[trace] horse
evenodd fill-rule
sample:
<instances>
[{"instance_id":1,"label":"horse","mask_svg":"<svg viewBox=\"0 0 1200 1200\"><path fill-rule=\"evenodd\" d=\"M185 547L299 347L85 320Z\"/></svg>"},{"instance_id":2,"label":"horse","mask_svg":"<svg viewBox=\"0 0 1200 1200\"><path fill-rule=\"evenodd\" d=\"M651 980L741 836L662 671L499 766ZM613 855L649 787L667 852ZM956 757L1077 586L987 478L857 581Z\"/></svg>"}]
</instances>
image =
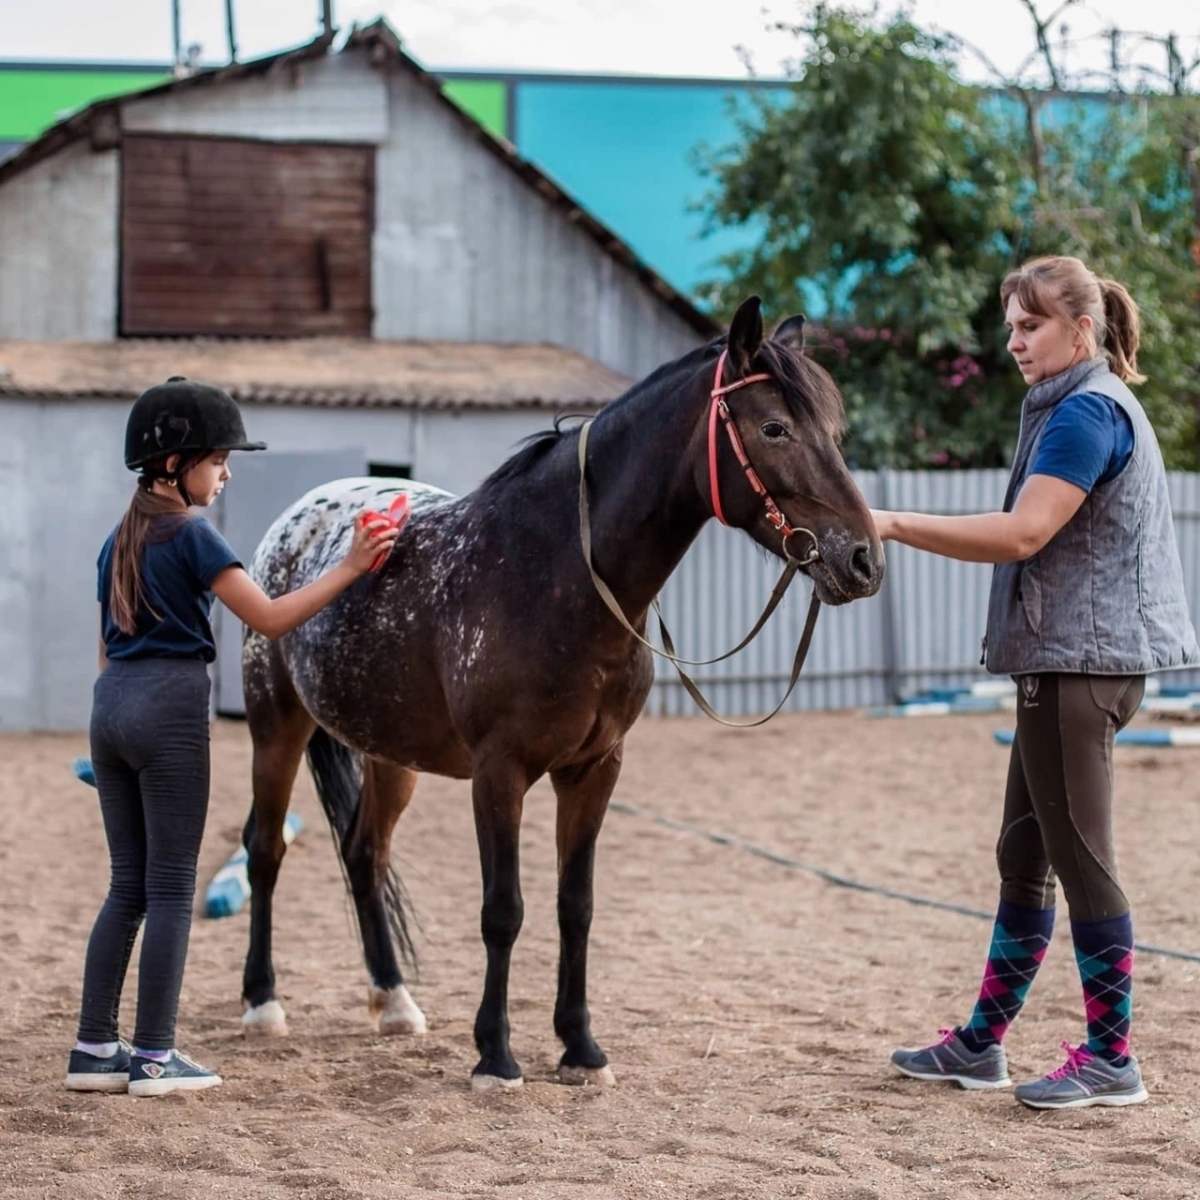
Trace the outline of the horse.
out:
<instances>
[{"instance_id":1,"label":"horse","mask_svg":"<svg viewBox=\"0 0 1200 1200\"><path fill-rule=\"evenodd\" d=\"M591 1030L586 982L596 840L621 768L624 739L650 694L652 654L601 602L588 567L596 571L639 633L657 593L714 511L777 557L801 560L819 598L831 605L874 594L883 580L883 553L868 510L838 450L844 422L841 397L828 374L803 353L803 316L788 318L765 338L760 302L753 296L739 307L728 333L659 368L599 411L589 431L584 476L579 463L579 427L536 434L472 492L459 498L423 484L383 479L346 479L311 491L276 519L252 559L251 575L273 596L310 582L344 555L358 512L386 508L399 489L408 492L411 516L381 570L362 577L309 622L274 642L248 631L242 650L246 712L253 748L253 806L243 834L251 892L251 928L243 981L244 1026L251 1033L286 1034L286 1015L276 996L271 947L272 895L285 850L284 822L300 759L306 754L355 905L369 981L368 1008L381 1033L423 1034L426 1018L407 988L398 962L411 951L402 887L391 864L391 836L422 771L470 781L482 876L481 930L487 969L473 1033L480 1058L470 1077L475 1089L520 1087L523 1074L511 1051L507 998L511 953L524 917L517 856L524 795L536 780L549 774L556 797L560 959L553 1027L564 1048L557 1074L561 1082L610 1084L614 1075ZM576 510L581 485L591 510L592 565L585 560ZM725 408L731 446L709 437L718 402Z\"/></svg>"}]
</instances>

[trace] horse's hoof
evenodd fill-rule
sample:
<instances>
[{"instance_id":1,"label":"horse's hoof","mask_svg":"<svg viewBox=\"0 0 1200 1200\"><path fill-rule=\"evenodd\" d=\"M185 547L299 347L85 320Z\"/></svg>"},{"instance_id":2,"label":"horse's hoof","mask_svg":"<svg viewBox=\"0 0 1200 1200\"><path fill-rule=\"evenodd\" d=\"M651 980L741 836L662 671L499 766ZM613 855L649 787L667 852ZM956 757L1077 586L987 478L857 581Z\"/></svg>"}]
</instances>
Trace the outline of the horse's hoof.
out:
<instances>
[{"instance_id":1,"label":"horse's hoof","mask_svg":"<svg viewBox=\"0 0 1200 1200\"><path fill-rule=\"evenodd\" d=\"M557 1076L560 1083L571 1086L579 1086L590 1085L598 1087L616 1087L616 1078L610 1067L590 1068L574 1066L559 1065Z\"/></svg>"},{"instance_id":2,"label":"horse's hoof","mask_svg":"<svg viewBox=\"0 0 1200 1200\"><path fill-rule=\"evenodd\" d=\"M288 1032L285 1010L277 1000L272 1000L260 1005L247 1008L242 1017L244 1032L249 1036L276 1037L286 1036Z\"/></svg>"},{"instance_id":3,"label":"horse's hoof","mask_svg":"<svg viewBox=\"0 0 1200 1200\"><path fill-rule=\"evenodd\" d=\"M427 1031L427 1022L424 1014L403 984L391 989L369 988L369 1012L377 1021L378 1032L382 1035L421 1035Z\"/></svg>"},{"instance_id":4,"label":"horse's hoof","mask_svg":"<svg viewBox=\"0 0 1200 1200\"><path fill-rule=\"evenodd\" d=\"M522 1088L524 1081L522 1076L511 1079L492 1075L474 1074L471 1077L471 1086L473 1091L488 1091L496 1089L511 1090Z\"/></svg>"}]
</instances>

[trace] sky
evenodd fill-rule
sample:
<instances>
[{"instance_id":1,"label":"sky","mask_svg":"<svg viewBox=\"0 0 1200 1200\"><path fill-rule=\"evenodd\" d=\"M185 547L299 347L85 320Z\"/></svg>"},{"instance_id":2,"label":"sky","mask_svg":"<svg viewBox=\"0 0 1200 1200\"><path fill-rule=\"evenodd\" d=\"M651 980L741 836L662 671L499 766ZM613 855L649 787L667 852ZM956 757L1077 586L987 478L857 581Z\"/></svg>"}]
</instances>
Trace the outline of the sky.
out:
<instances>
[{"instance_id":1,"label":"sky","mask_svg":"<svg viewBox=\"0 0 1200 1200\"><path fill-rule=\"evenodd\" d=\"M772 29L776 23L796 20L804 6L792 0L333 0L335 22L341 30L384 14L401 35L410 54L427 67L686 76L745 77L747 55L758 75L779 76L796 50L795 38ZM172 52L172 0L0 0L0 60L28 59L169 62ZM1067 62L1075 71L1104 68L1109 44L1097 34L1110 27L1161 36L1174 32L1189 63L1200 54L1200 4L1195 0L1086 0L1073 6L1054 26L1055 41L1062 39L1061 22L1067 23ZM981 48L1000 71L1013 75L1034 44L1032 25L1021 0L910 0L908 6L918 23L949 31ZM246 59L301 43L319 31L321 0L232 0L239 55ZM184 45L199 44L203 62L226 59L225 0L179 0ZM978 81L988 80L988 70L976 56L966 56L963 73ZM1145 42L1138 51L1143 61L1158 67L1165 57L1162 48ZM1061 0L1035 0L1042 15L1049 15Z\"/></svg>"}]
</instances>

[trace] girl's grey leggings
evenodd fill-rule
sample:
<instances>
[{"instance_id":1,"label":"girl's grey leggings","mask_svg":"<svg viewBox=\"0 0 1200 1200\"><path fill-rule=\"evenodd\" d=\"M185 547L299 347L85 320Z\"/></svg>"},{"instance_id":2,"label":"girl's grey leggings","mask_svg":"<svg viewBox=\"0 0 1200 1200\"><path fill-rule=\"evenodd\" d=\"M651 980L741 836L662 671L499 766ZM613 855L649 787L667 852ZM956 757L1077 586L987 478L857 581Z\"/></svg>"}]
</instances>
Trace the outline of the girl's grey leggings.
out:
<instances>
[{"instance_id":1,"label":"girl's grey leggings","mask_svg":"<svg viewBox=\"0 0 1200 1200\"><path fill-rule=\"evenodd\" d=\"M145 929L138 970L138 1006L132 1043L140 1049L164 1050L174 1047L176 1018L190 931L198 855L206 818L209 792L209 680L206 665L198 660L160 658L110 662L95 684L90 733L92 759L111 863L111 886L91 933L87 951L78 1037L82 1040L105 1043L117 1040L119 999L135 939L144 918Z\"/></svg>"}]
</instances>

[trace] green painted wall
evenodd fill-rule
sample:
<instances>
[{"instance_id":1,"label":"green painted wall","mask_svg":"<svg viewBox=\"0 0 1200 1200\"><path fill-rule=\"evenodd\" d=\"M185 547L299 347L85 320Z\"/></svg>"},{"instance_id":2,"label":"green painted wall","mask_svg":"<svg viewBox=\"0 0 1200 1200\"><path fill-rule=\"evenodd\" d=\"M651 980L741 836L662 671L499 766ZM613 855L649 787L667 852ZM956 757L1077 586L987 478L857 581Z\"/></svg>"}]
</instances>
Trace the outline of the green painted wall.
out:
<instances>
[{"instance_id":1,"label":"green painted wall","mask_svg":"<svg viewBox=\"0 0 1200 1200\"><path fill-rule=\"evenodd\" d=\"M169 72L140 72L122 71L25 69L6 65L0 69L0 140L13 141L30 140L74 110L97 100L154 85L170 78ZM480 80L451 80L444 90L451 99L490 131L501 137L508 137L507 87L504 82Z\"/></svg>"},{"instance_id":2,"label":"green painted wall","mask_svg":"<svg viewBox=\"0 0 1200 1200\"><path fill-rule=\"evenodd\" d=\"M0 139L16 141L32 139L72 111L96 100L133 91L170 79L169 73L116 71L112 72L89 70L39 70L8 67L0 71Z\"/></svg>"},{"instance_id":3,"label":"green painted wall","mask_svg":"<svg viewBox=\"0 0 1200 1200\"><path fill-rule=\"evenodd\" d=\"M500 81L461 80L447 80L443 90L446 95L488 130L499 137L508 138L507 84Z\"/></svg>"}]
</instances>

